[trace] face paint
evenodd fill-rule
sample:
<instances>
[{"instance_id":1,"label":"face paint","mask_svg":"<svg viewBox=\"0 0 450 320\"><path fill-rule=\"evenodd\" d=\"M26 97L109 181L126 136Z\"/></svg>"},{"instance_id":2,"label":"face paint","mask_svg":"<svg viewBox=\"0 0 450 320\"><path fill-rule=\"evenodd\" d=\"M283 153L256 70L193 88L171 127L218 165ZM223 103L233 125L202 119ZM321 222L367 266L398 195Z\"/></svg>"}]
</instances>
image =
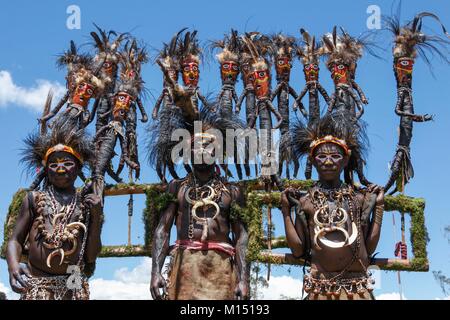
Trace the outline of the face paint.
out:
<instances>
[{"instance_id":1,"label":"face paint","mask_svg":"<svg viewBox=\"0 0 450 320\"><path fill-rule=\"evenodd\" d=\"M282 56L277 58L276 66L275 67L278 78L279 77L287 81L288 81L290 77L291 65L291 61L289 57L287 56Z\"/></svg>"},{"instance_id":2,"label":"face paint","mask_svg":"<svg viewBox=\"0 0 450 320\"><path fill-rule=\"evenodd\" d=\"M313 163L318 173L320 180L331 181L335 181L339 179L340 175L344 168L348 160L348 156L345 156L344 150L339 146L333 143L325 143L319 146L318 146L313 155Z\"/></svg>"},{"instance_id":3,"label":"face paint","mask_svg":"<svg viewBox=\"0 0 450 320\"><path fill-rule=\"evenodd\" d=\"M235 83L237 79L237 77L239 73L239 66L236 62L230 61L226 61L221 64L221 74L222 82L231 81L229 82Z\"/></svg>"},{"instance_id":4,"label":"face paint","mask_svg":"<svg viewBox=\"0 0 450 320\"><path fill-rule=\"evenodd\" d=\"M79 105L85 108L88 104L90 99L94 94L95 90L94 91L94 86L85 82L81 82L76 88L74 94L72 98L72 102Z\"/></svg>"},{"instance_id":5,"label":"face paint","mask_svg":"<svg viewBox=\"0 0 450 320\"><path fill-rule=\"evenodd\" d=\"M319 68L318 64L314 63L309 63L311 64L305 64L303 68L304 73L306 82L315 81L317 81L318 80Z\"/></svg>"},{"instance_id":6,"label":"face paint","mask_svg":"<svg viewBox=\"0 0 450 320\"><path fill-rule=\"evenodd\" d=\"M113 113L114 119L118 120L123 119L126 114L129 110L130 109L130 105L133 101L133 98L128 94L124 92L119 92L121 93L118 93L115 99L115 104L113 109Z\"/></svg>"},{"instance_id":7,"label":"face paint","mask_svg":"<svg viewBox=\"0 0 450 320\"><path fill-rule=\"evenodd\" d=\"M193 165L195 170L203 171L209 169L215 165L216 155L215 151L216 149L216 136L208 133L202 133L194 135L193 141L191 159Z\"/></svg>"},{"instance_id":8,"label":"face paint","mask_svg":"<svg viewBox=\"0 0 450 320\"><path fill-rule=\"evenodd\" d=\"M255 76L254 84L256 96L260 99L269 97L270 82L269 71L267 70L260 70L258 71L254 71L254 78Z\"/></svg>"},{"instance_id":9,"label":"face paint","mask_svg":"<svg viewBox=\"0 0 450 320\"><path fill-rule=\"evenodd\" d=\"M331 75L332 78L335 84L335 85L340 84L347 84L349 80L348 71L348 67L345 65L340 63L337 63L333 64L333 69Z\"/></svg>"},{"instance_id":10,"label":"face paint","mask_svg":"<svg viewBox=\"0 0 450 320\"><path fill-rule=\"evenodd\" d=\"M249 63L246 63L242 65L242 66L244 78L244 83L246 87L250 87L253 88L254 80L254 75L252 71Z\"/></svg>"},{"instance_id":11,"label":"face paint","mask_svg":"<svg viewBox=\"0 0 450 320\"><path fill-rule=\"evenodd\" d=\"M102 72L106 74L108 76L113 76L113 74L116 68L116 66L113 62L109 61L105 61L102 66Z\"/></svg>"},{"instance_id":12,"label":"face paint","mask_svg":"<svg viewBox=\"0 0 450 320\"><path fill-rule=\"evenodd\" d=\"M79 166L78 162L75 157L70 154L70 153L59 151L53 153L49 156L46 168L47 170L47 174L50 184L62 189L72 187L76 179L78 174Z\"/></svg>"},{"instance_id":13,"label":"face paint","mask_svg":"<svg viewBox=\"0 0 450 320\"><path fill-rule=\"evenodd\" d=\"M188 61L185 63L183 63L182 68L182 76L183 82L185 86L193 87L197 87L199 80L199 72L198 63L197 63L193 61Z\"/></svg>"},{"instance_id":14,"label":"face paint","mask_svg":"<svg viewBox=\"0 0 450 320\"><path fill-rule=\"evenodd\" d=\"M394 67L398 84L403 84L410 85L412 80L412 74L414 62L414 60L410 58L400 58L395 61Z\"/></svg>"}]
</instances>

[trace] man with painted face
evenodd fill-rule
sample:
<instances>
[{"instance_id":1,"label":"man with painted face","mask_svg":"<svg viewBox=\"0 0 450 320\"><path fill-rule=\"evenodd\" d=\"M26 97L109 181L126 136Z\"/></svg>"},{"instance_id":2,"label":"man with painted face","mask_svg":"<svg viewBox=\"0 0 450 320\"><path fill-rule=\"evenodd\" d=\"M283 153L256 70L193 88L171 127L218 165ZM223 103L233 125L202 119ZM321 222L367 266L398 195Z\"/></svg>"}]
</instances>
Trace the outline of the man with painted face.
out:
<instances>
[{"instance_id":1,"label":"man with painted face","mask_svg":"<svg viewBox=\"0 0 450 320\"><path fill-rule=\"evenodd\" d=\"M34 300L89 299L89 288L85 272L91 269L101 249L100 233L103 215L99 197L92 193L90 187L86 186L81 190L77 190L74 185L84 163L91 163L93 155L92 145L83 134L83 130L67 132L64 128L53 126L52 133L32 134L25 140L26 146L23 159L31 169L41 170L45 172L44 184L41 190L27 192L24 198L11 236L7 246L7 260L11 286L13 291L21 294L21 299ZM26 265L20 263L23 256L27 257Z\"/></svg>"},{"instance_id":2,"label":"man with painted face","mask_svg":"<svg viewBox=\"0 0 450 320\"><path fill-rule=\"evenodd\" d=\"M287 241L294 257L303 258L310 263L310 269L304 280L303 288L307 295L306 299L317 300L373 299L370 275L367 270L379 240L384 209L384 190L378 186L372 185L367 189L357 189L341 181L341 174L345 168L351 169L356 165L355 152L361 154L363 147L359 137L360 131L355 131L353 123L341 115L327 115L311 127L307 127L300 123L296 124L292 131L294 152L299 157L308 155L320 178L311 189L305 192L290 187L282 193L282 211ZM295 206L295 222L292 218L291 210Z\"/></svg>"},{"instance_id":3,"label":"man with painted face","mask_svg":"<svg viewBox=\"0 0 450 320\"><path fill-rule=\"evenodd\" d=\"M191 134L192 140L187 143L192 145L191 160L192 172L184 179L174 180L169 184L167 192L173 199L161 214L159 223L155 231L152 247L152 271L150 289L153 299L187 300L216 300L247 299L249 296L249 272L246 260L246 253L248 238L246 227L239 217L231 218L230 211L233 205L244 206L242 192L238 187L230 185L219 175L215 158L224 153L219 143L225 140L226 129L233 129L235 125L231 120L225 120L217 114L209 116L202 112L202 121ZM170 254L171 258L167 281L161 274L165 259L169 254L170 229L175 222L177 233L177 239Z\"/></svg>"}]
</instances>

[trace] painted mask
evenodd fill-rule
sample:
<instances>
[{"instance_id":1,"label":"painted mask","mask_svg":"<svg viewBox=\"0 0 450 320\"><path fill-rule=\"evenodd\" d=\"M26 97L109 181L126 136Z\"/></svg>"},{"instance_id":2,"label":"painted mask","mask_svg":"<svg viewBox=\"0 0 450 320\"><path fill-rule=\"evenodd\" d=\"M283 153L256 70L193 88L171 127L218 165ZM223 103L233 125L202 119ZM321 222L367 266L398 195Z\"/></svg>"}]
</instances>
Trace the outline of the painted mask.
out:
<instances>
[{"instance_id":1,"label":"painted mask","mask_svg":"<svg viewBox=\"0 0 450 320\"><path fill-rule=\"evenodd\" d=\"M291 61L289 57L287 56L281 56L277 58L275 69L278 77L283 79L284 80L288 81L290 77L291 65Z\"/></svg>"},{"instance_id":2,"label":"painted mask","mask_svg":"<svg viewBox=\"0 0 450 320\"><path fill-rule=\"evenodd\" d=\"M221 74L222 82L230 81L234 83L236 82L238 74L239 74L239 64L233 61L224 61L221 65Z\"/></svg>"},{"instance_id":3,"label":"painted mask","mask_svg":"<svg viewBox=\"0 0 450 320\"><path fill-rule=\"evenodd\" d=\"M86 82L80 82L75 89L75 91L72 98L72 102L79 105L83 107L87 107L89 101L94 94L95 92L94 86Z\"/></svg>"},{"instance_id":4,"label":"painted mask","mask_svg":"<svg viewBox=\"0 0 450 320\"><path fill-rule=\"evenodd\" d=\"M105 61L102 66L102 72L107 75L107 76L112 77L116 69L116 64L111 61Z\"/></svg>"},{"instance_id":5,"label":"painted mask","mask_svg":"<svg viewBox=\"0 0 450 320\"><path fill-rule=\"evenodd\" d=\"M305 64L303 68L304 73L306 82L312 81L316 81L318 80L319 68L318 64L314 63L308 63L310 64Z\"/></svg>"},{"instance_id":6,"label":"painted mask","mask_svg":"<svg viewBox=\"0 0 450 320\"><path fill-rule=\"evenodd\" d=\"M117 118L123 119L130 108L130 104L132 103L134 99L128 94L124 92L120 92L116 95L115 100L115 102L113 110L113 115L114 119L119 119Z\"/></svg>"},{"instance_id":7,"label":"painted mask","mask_svg":"<svg viewBox=\"0 0 450 320\"><path fill-rule=\"evenodd\" d=\"M249 63L246 63L242 65L244 83L246 87L253 87L254 79L254 75L252 71L251 72L251 67Z\"/></svg>"},{"instance_id":8,"label":"painted mask","mask_svg":"<svg viewBox=\"0 0 450 320\"><path fill-rule=\"evenodd\" d=\"M333 66L332 73L331 71L331 76L335 84L335 85L340 84L347 84L349 80L349 71L348 66L345 65L341 63L334 63Z\"/></svg>"},{"instance_id":9,"label":"painted mask","mask_svg":"<svg viewBox=\"0 0 450 320\"><path fill-rule=\"evenodd\" d=\"M197 87L199 80L199 67L197 62L190 60L191 61L188 60L182 64L182 76L183 82L185 86L193 87Z\"/></svg>"},{"instance_id":10,"label":"painted mask","mask_svg":"<svg viewBox=\"0 0 450 320\"><path fill-rule=\"evenodd\" d=\"M414 62L414 60L410 58L403 57L398 59L394 62L394 67L398 84L401 84L410 85L412 80L412 74Z\"/></svg>"},{"instance_id":11,"label":"painted mask","mask_svg":"<svg viewBox=\"0 0 450 320\"><path fill-rule=\"evenodd\" d=\"M269 70L265 69L267 70L262 70L254 71L254 78L255 76L254 83L255 91L257 98L262 99L260 98L265 98L269 97L270 92L270 81Z\"/></svg>"}]
</instances>

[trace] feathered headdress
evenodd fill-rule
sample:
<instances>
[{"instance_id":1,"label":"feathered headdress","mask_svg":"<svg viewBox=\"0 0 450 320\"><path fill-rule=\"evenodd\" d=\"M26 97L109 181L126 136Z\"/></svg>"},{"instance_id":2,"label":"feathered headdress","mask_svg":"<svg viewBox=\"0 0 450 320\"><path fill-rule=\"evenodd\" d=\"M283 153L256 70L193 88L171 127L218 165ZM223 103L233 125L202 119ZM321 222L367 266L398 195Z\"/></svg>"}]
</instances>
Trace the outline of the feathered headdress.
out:
<instances>
[{"instance_id":1,"label":"feathered headdress","mask_svg":"<svg viewBox=\"0 0 450 320\"><path fill-rule=\"evenodd\" d=\"M403 26L400 27L399 16L385 17L385 20L388 30L392 32L395 38L394 39L393 53L394 59L402 58L402 57L414 59L417 55L421 56L429 65L429 58L427 57L426 50L439 55L444 61L449 62L447 50L444 54L437 46L444 46L449 44L449 40L436 35L426 35L421 31L422 27L423 18L428 17L432 18L437 21L440 25L444 34L449 37L446 29L439 19L435 14L427 12L422 12L418 14L410 21Z\"/></svg>"},{"instance_id":2,"label":"feathered headdress","mask_svg":"<svg viewBox=\"0 0 450 320\"><path fill-rule=\"evenodd\" d=\"M327 65L328 69L332 68L332 65L336 63L341 63L349 67L349 70L354 74L358 60L362 57L364 50L375 57L379 58L374 49L379 47L369 38L374 34L370 32L363 34L357 38L351 36L342 28L340 28L342 34L338 36L336 26L335 26L331 34L327 34L322 37L324 45L324 54L328 56Z\"/></svg>"},{"instance_id":3,"label":"feathered headdress","mask_svg":"<svg viewBox=\"0 0 450 320\"><path fill-rule=\"evenodd\" d=\"M46 127L46 123L41 123L41 132L35 132L29 135L24 141L25 146L22 150L22 156L21 160L30 174L38 173L45 169L46 162L51 153L59 151L64 151L70 153L79 160L80 165L87 164L92 164L94 157L94 148L92 142L86 135L84 130L68 130L63 126L54 125L51 131L47 132ZM49 111L52 100L52 94L49 92L44 109L44 114Z\"/></svg>"},{"instance_id":4,"label":"feathered headdress","mask_svg":"<svg viewBox=\"0 0 450 320\"><path fill-rule=\"evenodd\" d=\"M57 62L58 67L67 67L67 74L66 78L68 90L69 92L73 92L79 83L87 82L96 87L96 94L99 95L103 90L105 86L105 80L98 76L100 69L96 67L91 56L79 53L74 42L70 40L70 48L68 50L58 57Z\"/></svg>"},{"instance_id":5,"label":"feathered headdress","mask_svg":"<svg viewBox=\"0 0 450 320\"><path fill-rule=\"evenodd\" d=\"M194 132L194 122L188 121L182 116L181 111L177 108L164 108L161 112L160 120L155 124L149 128L149 139L147 143L148 157L150 165L161 172L161 168L165 165L173 163L172 154L173 148L181 141L172 141L171 137L174 130L183 129L190 135L191 139L198 132ZM217 130L222 134L224 146L222 151L226 152L226 129L239 129L244 130L245 126L238 116L234 114L227 117L223 117L220 112L216 102L201 108L198 121L201 121L202 127L202 133L210 129ZM165 122L163 119L167 119Z\"/></svg>"},{"instance_id":6,"label":"feathered headdress","mask_svg":"<svg viewBox=\"0 0 450 320\"><path fill-rule=\"evenodd\" d=\"M177 52L179 41L180 35L188 28L183 28L174 35L171 40L169 44L164 43L163 48L159 53L157 58L165 68L174 70L179 71L180 69Z\"/></svg>"},{"instance_id":7,"label":"feathered headdress","mask_svg":"<svg viewBox=\"0 0 450 320\"><path fill-rule=\"evenodd\" d=\"M199 64L202 51L197 38L196 39L197 33L197 29L192 32L187 32L184 36L184 40L178 41L177 52L178 59L181 65L182 64L187 61L193 61Z\"/></svg>"},{"instance_id":8,"label":"feathered headdress","mask_svg":"<svg viewBox=\"0 0 450 320\"><path fill-rule=\"evenodd\" d=\"M241 36L241 39L243 43L243 50L245 54L249 55L249 59L251 64L254 71L263 69L270 70L270 62L269 58L273 53L273 45L270 38L264 35L257 33L249 34L251 33L247 33Z\"/></svg>"},{"instance_id":9,"label":"feathered headdress","mask_svg":"<svg viewBox=\"0 0 450 320\"><path fill-rule=\"evenodd\" d=\"M94 32L90 33L94 41L94 45L97 50L97 52L94 58L95 63L101 65L105 62L109 62L115 65L119 64L120 55L119 51L121 42L128 36L126 33L118 34L114 31L109 31L108 33L100 28L95 24L94 25L98 31L98 33ZM116 37L113 42L111 39L111 35L117 36Z\"/></svg>"},{"instance_id":10,"label":"feathered headdress","mask_svg":"<svg viewBox=\"0 0 450 320\"><path fill-rule=\"evenodd\" d=\"M120 74L118 86L116 92L125 92L129 94L136 99L136 98L140 96L144 88L144 82L141 77L141 68L142 64L148 62L148 55L146 51L145 47L139 48L135 39L134 38L131 42L127 42L125 46L123 51L120 56L121 73Z\"/></svg>"},{"instance_id":11,"label":"feathered headdress","mask_svg":"<svg viewBox=\"0 0 450 320\"><path fill-rule=\"evenodd\" d=\"M315 37L311 37L307 31L302 28L300 32L303 38L300 45L296 47L297 51L296 54L301 60L303 64L319 64L320 55L321 56L326 52L322 45L320 41L316 42Z\"/></svg>"},{"instance_id":12,"label":"feathered headdress","mask_svg":"<svg viewBox=\"0 0 450 320\"><path fill-rule=\"evenodd\" d=\"M359 39L352 37L341 28L342 34L341 36L338 36L336 26L334 26L332 33L326 35L322 37L324 44L325 53L328 57L327 64L329 70L334 63L341 63L353 69L357 62L362 56L364 47L364 45Z\"/></svg>"},{"instance_id":13,"label":"feathered headdress","mask_svg":"<svg viewBox=\"0 0 450 320\"><path fill-rule=\"evenodd\" d=\"M226 35L223 40L213 41L210 46L212 50L217 48L221 50L216 56L220 64L226 61L232 61L238 63L239 61L241 49L241 44L236 30L231 29L230 34Z\"/></svg>"},{"instance_id":14,"label":"feathered headdress","mask_svg":"<svg viewBox=\"0 0 450 320\"><path fill-rule=\"evenodd\" d=\"M365 127L362 123L357 125L350 119L343 114L337 113L338 114L327 115L312 125L308 126L299 121L294 123L290 132L292 139L292 143L291 147L296 157L300 158L311 155L311 151L321 143L329 142L334 143L349 151L350 159L346 170L351 171L357 170L358 162L358 155L363 162L368 146L368 140L366 134Z\"/></svg>"},{"instance_id":15,"label":"feathered headdress","mask_svg":"<svg viewBox=\"0 0 450 320\"><path fill-rule=\"evenodd\" d=\"M272 37L273 53L276 55L273 57L282 56L287 56L291 58L296 54L296 47L297 47L295 38L293 37L286 36L279 33L280 34L273 35Z\"/></svg>"}]
</instances>

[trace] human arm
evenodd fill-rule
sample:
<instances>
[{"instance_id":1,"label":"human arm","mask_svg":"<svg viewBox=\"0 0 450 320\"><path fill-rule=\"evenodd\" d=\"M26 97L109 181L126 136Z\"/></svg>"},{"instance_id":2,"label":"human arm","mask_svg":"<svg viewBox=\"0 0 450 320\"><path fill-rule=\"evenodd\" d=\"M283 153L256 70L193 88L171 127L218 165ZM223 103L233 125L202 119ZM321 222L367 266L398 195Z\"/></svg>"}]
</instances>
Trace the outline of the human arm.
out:
<instances>
[{"instance_id":1,"label":"human arm","mask_svg":"<svg viewBox=\"0 0 450 320\"><path fill-rule=\"evenodd\" d=\"M161 272L165 259L169 252L170 231L178 209L178 205L174 202L171 202L161 215L159 222L155 230L152 246L152 265L150 291L153 299L160 300L163 298L160 292L160 288L163 288L164 294L167 294L166 282L162 276ZM169 185L168 190L169 193L176 197L178 193L178 184L177 180L173 180Z\"/></svg>"}]
</instances>

